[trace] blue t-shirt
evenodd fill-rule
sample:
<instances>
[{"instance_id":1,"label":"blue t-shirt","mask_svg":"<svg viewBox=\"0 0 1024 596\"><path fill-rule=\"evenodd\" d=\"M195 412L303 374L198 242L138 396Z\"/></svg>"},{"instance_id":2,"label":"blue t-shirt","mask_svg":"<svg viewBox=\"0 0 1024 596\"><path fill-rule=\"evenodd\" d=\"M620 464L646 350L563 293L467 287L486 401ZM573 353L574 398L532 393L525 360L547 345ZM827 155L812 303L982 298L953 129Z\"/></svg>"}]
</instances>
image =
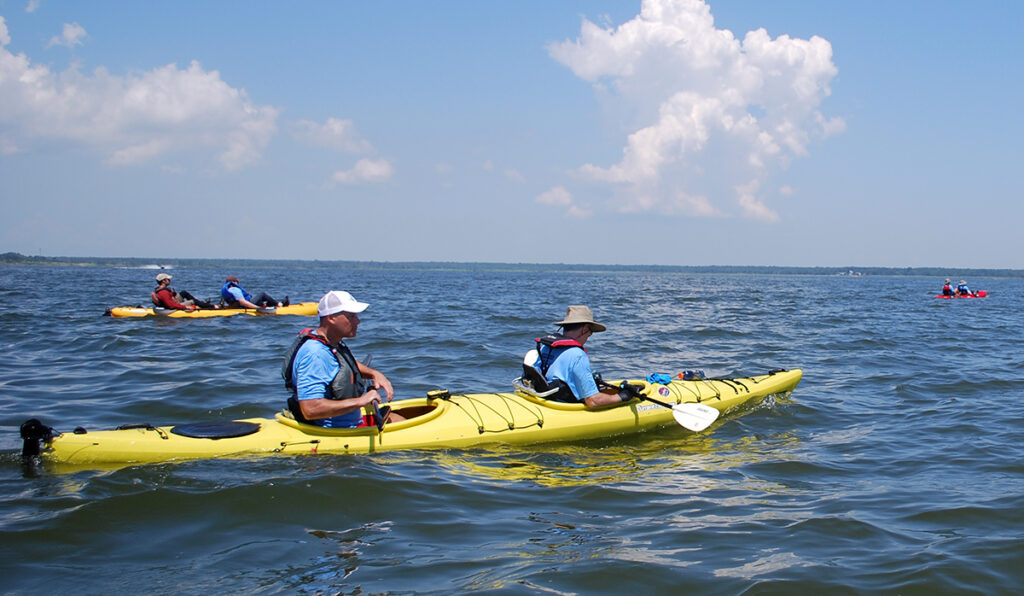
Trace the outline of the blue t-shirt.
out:
<instances>
[{"instance_id":1,"label":"blue t-shirt","mask_svg":"<svg viewBox=\"0 0 1024 596\"><path fill-rule=\"evenodd\" d=\"M335 376L339 373L340 367L334 355L329 348L319 341L310 340L304 342L297 352L293 362L292 377L295 381L298 400L320 399L328 397L328 389ZM362 418L362 408L358 408L349 413L324 419L310 421L311 424L331 428L349 428L358 426Z\"/></svg>"},{"instance_id":2,"label":"blue t-shirt","mask_svg":"<svg viewBox=\"0 0 1024 596\"><path fill-rule=\"evenodd\" d=\"M224 300L230 302L237 302L244 298L244 299L251 302L252 296L246 292L234 282L228 282L221 288L221 295Z\"/></svg>"},{"instance_id":3,"label":"blue t-shirt","mask_svg":"<svg viewBox=\"0 0 1024 596\"><path fill-rule=\"evenodd\" d=\"M582 348L572 347L570 348L555 348L554 359L545 376L547 381L561 380L567 383L578 401L581 402L586 398L599 392L594 380L589 358ZM546 359L550 350L549 346L541 346L540 351L541 355ZM533 364L536 369L541 370L541 357Z\"/></svg>"},{"instance_id":4,"label":"blue t-shirt","mask_svg":"<svg viewBox=\"0 0 1024 596\"><path fill-rule=\"evenodd\" d=\"M245 298L245 294L242 289L236 286L231 286L227 288L227 292L233 297L235 301L240 301Z\"/></svg>"}]
</instances>

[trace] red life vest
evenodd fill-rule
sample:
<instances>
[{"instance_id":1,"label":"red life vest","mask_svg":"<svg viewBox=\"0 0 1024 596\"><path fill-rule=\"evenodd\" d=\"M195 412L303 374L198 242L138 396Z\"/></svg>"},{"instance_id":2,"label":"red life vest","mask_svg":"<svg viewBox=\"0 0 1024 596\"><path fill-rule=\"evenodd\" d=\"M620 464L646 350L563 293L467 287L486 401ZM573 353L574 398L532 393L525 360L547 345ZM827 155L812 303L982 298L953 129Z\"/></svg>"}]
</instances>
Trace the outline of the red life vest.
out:
<instances>
[{"instance_id":1,"label":"red life vest","mask_svg":"<svg viewBox=\"0 0 1024 596\"><path fill-rule=\"evenodd\" d=\"M537 352L540 357L541 373L546 376L547 372L551 365L558 356L562 354L565 350L558 351L553 358L554 349L571 348L578 348L586 352L585 348L577 340L566 337L560 334L550 334L543 337L535 339ZM546 346L549 348L546 359L541 347Z\"/></svg>"}]
</instances>

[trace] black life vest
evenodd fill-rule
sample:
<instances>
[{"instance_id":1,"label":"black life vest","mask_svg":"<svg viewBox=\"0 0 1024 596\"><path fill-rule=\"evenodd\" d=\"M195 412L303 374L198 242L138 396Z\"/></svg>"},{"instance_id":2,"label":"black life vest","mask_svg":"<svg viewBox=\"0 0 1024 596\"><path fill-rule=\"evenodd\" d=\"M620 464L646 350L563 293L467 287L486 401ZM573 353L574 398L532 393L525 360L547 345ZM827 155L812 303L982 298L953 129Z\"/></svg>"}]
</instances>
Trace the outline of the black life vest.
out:
<instances>
[{"instance_id":1,"label":"black life vest","mask_svg":"<svg viewBox=\"0 0 1024 596\"><path fill-rule=\"evenodd\" d=\"M576 340L568 338L560 334L550 334L535 340L537 352L540 357L541 373L546 376L547 372L551 365L565 350L561 348L578 348L586 352L585 348ZM547 345L548 349L546 358L544 353L540 348ZM557 353L554 350L559 349Z\"/></svg>"},{"instance_id":2,"label":"black life vest","mask_svg":"<svg viewBox=\"0 0 1024 596\"><path fill-rule=\"evenodd\" d=\"M300 347L308 340L318 341L330 349L339 365L340 369L328 386L325 398L336 400L347 399L360 396L366 392L365 384L354 357L349 349L344 343L340 343L336 346L331 346L326 340L315 333L313 329L308 328L301 331L296 339L287 350L281 372L286 387L291 393L293 397L297 398L297 389L293 376L293 366L296 355Z\"/></svg>"}]
</instances>

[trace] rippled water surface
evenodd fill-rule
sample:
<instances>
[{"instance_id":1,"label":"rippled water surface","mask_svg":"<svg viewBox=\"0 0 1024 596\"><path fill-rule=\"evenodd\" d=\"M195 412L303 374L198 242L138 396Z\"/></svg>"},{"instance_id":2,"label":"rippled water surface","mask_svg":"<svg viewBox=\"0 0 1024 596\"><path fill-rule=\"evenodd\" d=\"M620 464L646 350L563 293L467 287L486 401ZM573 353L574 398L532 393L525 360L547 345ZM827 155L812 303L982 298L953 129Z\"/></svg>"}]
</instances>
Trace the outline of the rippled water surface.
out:
<instances>
[{"instance_id":1,"label":"rippled water surface","mask_svg":"<svg viewBox=\"0 0 1024 596\"><path fill-rule=\"evenodd\" d=\"M315 317L239 317L199 320L114 319L101 316L104 307L145 302L154 270L95 267L0 267L0 592L106 593L123 590L163 593L439 593L474 591L521 593L1016 593L1024 578L1024 281L1003 279L968 280L991 295L983 300L934 300L940 280L919 278L726 275L633 271L585 272L466 270L421 267L366 269L274 264L233 270L174 269L175 287L212 297L227 273L238 275L248 289L313 301L328 289L347 289L371 304L351 348L389 376L401 398L445 386L454 392L508 390L526 349L573 303L588 303L609 330L587 342L595 368L614 378L697 368L716 376L761 373L771 368L803 368L805 377L792 396L730 415L696 436L678 427L606 440L517 448L261 458L138 466L109 470L29 470L21 465L18 426L31 416L64 431L142 422L169 424L228 417L273 416L286 398L279 376L281 356L297 330L315 324Z\"/></svg>"}]
</instances>

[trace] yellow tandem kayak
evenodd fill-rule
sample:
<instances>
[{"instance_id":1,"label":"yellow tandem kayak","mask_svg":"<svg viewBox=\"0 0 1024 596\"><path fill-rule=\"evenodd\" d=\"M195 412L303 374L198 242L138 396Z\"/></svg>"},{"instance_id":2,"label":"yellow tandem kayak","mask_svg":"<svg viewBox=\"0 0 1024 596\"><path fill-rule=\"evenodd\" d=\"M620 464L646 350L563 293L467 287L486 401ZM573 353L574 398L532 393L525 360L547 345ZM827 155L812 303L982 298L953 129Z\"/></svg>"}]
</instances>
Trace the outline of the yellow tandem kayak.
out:
<instances>
[{"instance_id":1,"label":"yellow tandem kayak","mask_svg":"<svg viewBox=\"0 0 1024 596\"><path fill-rule=\"evenodd\" d=\"M108 314L113 317L148 317L153 316L175 318L203 318L232 316L240 314L255 315L296 315L311 316L317 314L317 302L303 302L274 308L249 309L239 308L215 309L199 309L191 311L158 308L160 309L137 307L116 307L109 309Z\"/></svg>"},{"instance_id":2,"label":"yellow tandem kayak","mask_svg":"<svg viewBox=\"0 0 1024 596\"><path fill-rule=\"evenodd\" d=\"M658 405L642 398L594 409L540 398L518 383L514 392L450 395L446 392L433 392L429 397L395 400L388 405L408 419L385 425L381 431L375 426L352 429L329 429L299 422L286 410L271 418L258 418L156 427L147 424L123 426L115 430L89 431L80 428L61 434L33 419L22 425L23 456L38 455L45 461L80 465L150 463L209 458L280 454L368 453L401 449L470 448L493 443L522 444L578 440L638 432L673 425L673 410L665 405L701 403L724 414L744 404L756 403L768 396L785 396L791 393L802 378L802 370L774 370L767 374L731 379L674 380L666 384L648 384L643 381L629 381L642 388L640 393L663 403Z\"/></svg>"}]
</instances>

